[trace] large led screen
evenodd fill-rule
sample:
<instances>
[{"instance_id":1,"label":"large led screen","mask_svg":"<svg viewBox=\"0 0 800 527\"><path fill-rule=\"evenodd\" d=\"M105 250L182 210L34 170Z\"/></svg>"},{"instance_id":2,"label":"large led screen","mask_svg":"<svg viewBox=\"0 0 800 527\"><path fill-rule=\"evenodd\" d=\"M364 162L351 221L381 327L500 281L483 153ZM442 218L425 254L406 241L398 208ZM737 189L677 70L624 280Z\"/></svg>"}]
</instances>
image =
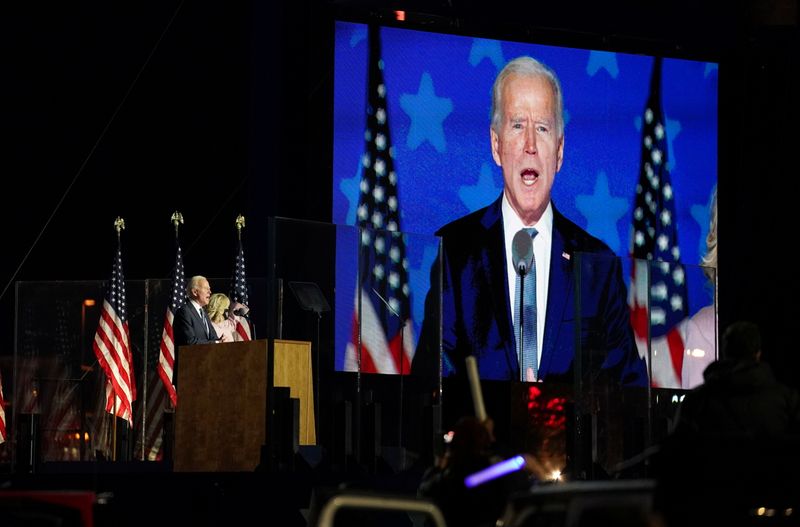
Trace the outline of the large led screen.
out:
<instances>
[{"instance_id":1,"label":"large led screen","mask_svg":"<svg viewBox=\"0 0 800 527\"><path fill-rule=\"evenodd\" d=\"M551 68L560 79L564 104L564 161L552 187L552 201L562 214L603 242L616 254L628 260L636 243L636 210L651 206L642 182L661 193L664 183L649 177L643 159L643 127L649 124L648 100L660 100L664 123L653 131L664 150L650 164L662 162L668 174L669 210L657 210L662 223L671 225L667 235L656 234L657 247L688 267L699 264L707 251L706 244L717 180L718 67L717 63L498 40L389 27L378 28L381 86L369 86L370 31L364 23L337 22L335 27L333 125L333 223L431 235L446 223L493 203L503 191L503 174L493 160L490 139L491 90L496 75L510 59L529 55ZM408 243L404 248L402 281L412 293L407 305L408 342L404 343L411 361L424 316L424 296L437 249L434 245ZM352 369L347 350L353 339L355 273L336 273L336 369ZM689 282L678 310L674 299L662 323L684 324L703 307L713 304L713 291L701 273L686 272L681 280ZM397 216L367 217L364 200L390 199ZM356 251L344 244L337 251L337 269L357 269ZM367 171L385 170L385 194L364 196L365 189L375 193L373 183L364 182ZM368 119L369 90L379 90L386 103L372 124ZM680 385L680 367L672 364L674 379L662 378L661 385ZM626 263L625 280L630 284L633 272Z\"/></svg>"}]
</instances>

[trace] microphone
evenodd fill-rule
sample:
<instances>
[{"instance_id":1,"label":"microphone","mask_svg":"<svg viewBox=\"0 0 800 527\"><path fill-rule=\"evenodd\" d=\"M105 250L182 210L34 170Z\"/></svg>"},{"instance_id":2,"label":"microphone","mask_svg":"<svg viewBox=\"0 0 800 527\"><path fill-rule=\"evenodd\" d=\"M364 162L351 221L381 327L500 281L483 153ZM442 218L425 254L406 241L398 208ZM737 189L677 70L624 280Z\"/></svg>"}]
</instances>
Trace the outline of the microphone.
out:
<instances>
[{"instance_id":1,"label":"microphone","mask_svg":"<svg viewBox=\"0 0 800 527\"><path fill-rule=\"evenodd\" d=\"M512 243L512 259L515 270L521 276L525 276L529 270L533 259L533 241L530 234L524 229L520 229L514 236Z\"/></svg>"},{"instance_id":2,"label":"microphone","mask_svg":"<svg viewBox=\"0 0 800 527\"><path fill-rule=\"evenodd\" d=\"M234 309L233 314L237 316L241 316L247 318L249 318L249 311L245 311L245 309L243 308L239 308L235 310Z\"/></svg>"}]
</instances>

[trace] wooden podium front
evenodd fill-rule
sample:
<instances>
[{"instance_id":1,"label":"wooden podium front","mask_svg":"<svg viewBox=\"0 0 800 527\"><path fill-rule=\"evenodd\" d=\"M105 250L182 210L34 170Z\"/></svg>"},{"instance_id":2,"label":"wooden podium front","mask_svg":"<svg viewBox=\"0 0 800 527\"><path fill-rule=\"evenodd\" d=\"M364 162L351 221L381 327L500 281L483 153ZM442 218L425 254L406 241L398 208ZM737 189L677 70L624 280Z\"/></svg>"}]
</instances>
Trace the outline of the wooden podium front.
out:
<instances>
[{"instance_id":1,"label":"wooden podium front","mask_svg":"<svg viewBox=\"0 0 800 527\"><path fill-rule=\"evenodd\" d=\"M185 346L179 349L178 393L179 397L175 417L174 471L178 472L197 471L253 471L260 461L261 447L265 444L267 397L267 340ZM315 444L314 408L310 342L275 340L274 386L290 386L291 396L300 399L300 444Z\"/></svg>"},{"instance_id":2,"label":"wooden podium front","mask_svg":"<svg viewBox=\"0 0 800 527\"><path fill-rule=\"evenodd\" d=\"M299 445L316 445L313 378L312 379L311 343L307 341L275 340L275 366L273 376L273 383L275 387L290 387L290 397L299 399L300 406L299 417Z\"/></svg>"}]
</instances>

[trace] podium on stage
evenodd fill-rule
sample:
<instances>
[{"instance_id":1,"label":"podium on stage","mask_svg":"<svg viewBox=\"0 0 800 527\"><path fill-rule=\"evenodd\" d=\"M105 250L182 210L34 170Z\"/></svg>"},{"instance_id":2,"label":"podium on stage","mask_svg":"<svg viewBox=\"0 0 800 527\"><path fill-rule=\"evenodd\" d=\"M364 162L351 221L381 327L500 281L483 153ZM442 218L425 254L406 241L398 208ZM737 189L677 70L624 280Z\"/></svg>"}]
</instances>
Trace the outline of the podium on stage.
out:
<instances>
[{"instance_id":1,"label":"podium on stage","mask_svg":"<svg viewBox=\"0 0 800 527\"><path fill-rule=\"evenodd\" d=\"M261 447L265 444L268 388L267 378L268 340L252 341L184 346L179 349L179 399L176 411L174 466L175 472L216 471L234 472L254 470L260 462ZM311 356L311 343L303 341L274 340L274 386L289 386L291 397L299 399L299 443L305 445L316 444Z\"/></svg>"}]
</instances>

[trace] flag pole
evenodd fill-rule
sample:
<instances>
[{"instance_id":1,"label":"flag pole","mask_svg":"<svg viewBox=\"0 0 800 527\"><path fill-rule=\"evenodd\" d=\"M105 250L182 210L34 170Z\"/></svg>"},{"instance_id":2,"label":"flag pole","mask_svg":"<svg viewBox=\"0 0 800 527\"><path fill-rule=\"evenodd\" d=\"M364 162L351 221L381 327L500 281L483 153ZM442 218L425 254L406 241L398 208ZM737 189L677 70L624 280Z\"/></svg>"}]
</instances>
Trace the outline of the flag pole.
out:
<instances>
[{"instance_id":1,"label":"flag pole","mask_svg":"<svg viewBox=\"0 0 800 527\"><path fill-rule=\"evenodd\" d=\"M176 376L175 368L176 364L176 348L174 339L173 324L174 315L186 302L186 287L179 236L180 225L184 223L183 215L176 210L170 217L175 230L175 243L176 257L172 273L170 298L167 303L161 335L158 359L155 368L168 400L162 403L161 393L152 401L156 404L151 405L156 425L161 427L163 434L163 440L160 444L163 449L163 459L172 460L174 439L174 416L178 398L174 383ZM154 436L150 435L154 430L152 426L148 426L148 443L149 455L158 455L158 450L153 451L158 443Z\"/></svg>"},{"instance_id":2,"label":"flag pole","mask_svg":"<svg viewBox=\"0 0 800 527\"><path fill-rule=\"evenodd\" d=\"M179 243L179 226L184 223L184 219L182 215L179 211L175 211L171 216L171 222L173 223L175 231L175 237L176 247ZM174 379L177 372L173 371L172 376L173 387L174 385ZM172 402L170 398L170 403L173 407L173 410L177 405L172 405ZM177 354L177 348L174 353Z\"/></svg>"},{"instance_id":3,"label":"flag pole","mask_svg":"<svg viewBox=\"0 0 800 527\"><path fill-rule=\"evenodd\" d=\"M235 317L235 324L234 333L243 340L256 340L254 324L249 316L249 311L241 315L237 315L234 307L237 303L247 305L249 310L249 302L245 274L245 268L243 247L242 240L242 230L246 227L245 217L240 213L236 218L234 223L237 231L237 241L238 249L236 252L233 275L230 287L229 295L231 303L231 308Z\"/></svg>"},{"instance_id":4,"label":"flag pole","mask_svg":"<svg viewBox=\"0 0 800 527\"><path fill-rule=\"evenodd\" d=\"M242 230L245 226L245 218L243 215L239 214L236 219L235 221L235 225L237 230L237 234L239 242L241 242Z\"/></svg>"},{"instance_id":5,"label":"flag pole","mask_svg":"<svg viewBox=\"0 0 800 527\"><path fill-rule=\"evenodd\" d=\"M112 461L116 461L117 455L117 409L118 398L115 392L114 396L113 411L112 446ZM118 216L114 222L114 227L116 231L117 237L118 251L121 244L121 232L125 227L124 219Z\"/></svg>"},{"instance_id":6,"label":"flag pole","mask_svg":"<svg viewBox=\"0 0 800 527\"><path fill-rule=\"evenodd\" d=\"M143 375L142 384L141 418L141 438L140 461L146 461L147 413L149 378L148 372L149 356L149 331L150 327L149 306L150 295L149 280L145 280L144 288L143 317L144 322L143 327L143 348L142 353L143 357L142 364ZM132 441L132 450L134 458L136 457L136 449L135 428L134 426L129 435L134 438Z\"/></svg>"},{"instance_id":7,"label":"flag pole","mask_svg":"<svg viewBox=\"0 0 800 527\"><path fill-rule=\"evenodd\" d=\"M181 213L175 210L171 217L171 222L174 224L176 241L178 239L179 233L179 225L184 223L184 219Z\"/></svg>"}]
</instances>

